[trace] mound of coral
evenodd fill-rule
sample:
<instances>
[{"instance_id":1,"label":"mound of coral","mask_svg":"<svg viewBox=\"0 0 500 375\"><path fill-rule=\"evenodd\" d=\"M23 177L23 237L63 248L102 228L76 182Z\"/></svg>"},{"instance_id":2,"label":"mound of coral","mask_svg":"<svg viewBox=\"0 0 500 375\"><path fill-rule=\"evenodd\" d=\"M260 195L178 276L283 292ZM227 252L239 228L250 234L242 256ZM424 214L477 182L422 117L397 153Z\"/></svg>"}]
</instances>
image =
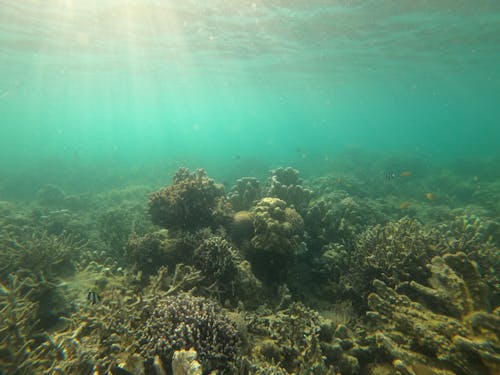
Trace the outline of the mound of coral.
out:
<instances>
[{"instance_id":1,"label":"mound of coral","mask_svg":"<svg viewBox=\"0 0 500 375\"><path fill-rule=\"evenodd\" d=\"M158 355L163 364L170 364L173 353L177 350L194 348L199 355L199 359L205 370L229 369L232 361L238 353L239 341L236 325L224 311L214 302L204 298L181 294L173 297L168 297L157 304L151 312L150 316L138 333L142 356L146 359L148 366L152 366L153 358Z\"/></svg>"},{"instance_id":2,"label":"mound of coral","mask_svg":"<svg viewBox=\"0 0 500 375\"><path fill-rule=\"evenodd\" d=\"M169 229L188 230L193 230L208 226L216 226L229 221L231 214L231 208L225 196L223 186L215 183L215 181L207 176L206 172L202 168L191 173L188 169L180 168L175 175L173 179L173 184L166 187L150 195L149 200L149 210L153 223L161 227Z\"/></svg>"}]
</instances>

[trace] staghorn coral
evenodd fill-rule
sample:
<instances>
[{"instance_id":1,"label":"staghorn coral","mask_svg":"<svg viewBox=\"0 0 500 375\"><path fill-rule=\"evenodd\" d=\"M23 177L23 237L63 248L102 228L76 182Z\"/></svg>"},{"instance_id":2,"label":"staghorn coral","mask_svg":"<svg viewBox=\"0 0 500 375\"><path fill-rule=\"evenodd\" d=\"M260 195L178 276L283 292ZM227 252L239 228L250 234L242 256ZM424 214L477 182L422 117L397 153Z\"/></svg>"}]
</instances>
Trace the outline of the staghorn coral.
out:
<instances>
[{"instance_id":1,"label":"staghorn coral","mask_svg":"<svg viewBox=\"0 0 500 375\"><path fill-rule=\"evenodd\" d=\"M92 367L91 356L69 359L71 350L74 346L71 340L59 340L59 336L54 337L41 330L40 303L35 301L41 285L30 277L20 273L10 274L7 286L0 283L0 373L12 374L59 373L67 373L90 374Z\"/></svg>"},{"instance_id":2,"label":"staghorn coral","mask_svg":"<svg viewBox=\"0 0 500 375\"><path fill-rule=\"evenodd\" d=\"M225 198L223 186L215 183L214 180L208 177L203 169L192 172L185 168L180 168L175 175L173 179L173 184L151 194L149 198L149 210L153 223L167 229L190 230L195 230L204 227L216 227L230 222L231 210L230 204Z\"/></svg>"},{"instance_id":3,"label":"staghorn coral","mask_svg":"<svg viewBox=\"0 0 500 375\"><path fill-rule=\"evenodd\" d=\"M302 182L299 176L299 171L290 167L285 168L279 168L271 170L266 189L266 195L270 197L275 197L285 201L288 205L292 205L299 212L304 212L312 196L312 191L302 186Z\"/></svg>"},{"instance_id":4,"label":"staghorn coral","mask_svg":"<svg viewBox=\"0 0 500 375\"><path fill-rule=\"evenodd\" d=\"M406 295L398 293L380 280L374 280L375 293L370 294L368 301L372 311L367 314L376 322L375 340L380 350L393 359L394 366L403 373L413 374L412 366L421 365L430 368L436 373L477 375L498 372L500 366L500 316L490 311L476 265L468 259L464 253L455 253L434 257L429 267L433 273L428 286L412 281L409 286L417 295L416 301L411 299Z\"/></svg>"},{"instance_id":5,"label":"staghorn coral","mask_svg":"<svg viewBox=\"0 0 500 375\"><path fill-rule=\"evenodd\" d=\"M236 325L219 305L211 300L201 297L196 297L186 294L168 297L157 302L145 324L138 330L138 339L142 356L148 361L148 366L152 366L152 361L155 356L159 357L165 368L170 364L173 354L177 350L194 348L199 355L199 359L205 371L218 370L229 370L235 357L239 350L239 341Z\"/></svg>"},{"instance_id":6,"label":"staghorn coral","mask_svg":"<svg viewBox=\"0 0 500 375\"><path fill-rule=\"evenodd\" d=\"M237 180L235 185L231 188L231 190L228 195L230 201L234 210L237 211L245 211L250 209L255 201L259 200L262 196L262 192L260 186L259 179L252 177L244 177Z\"/></svg>"},{"instance_id":7,"label":"staghorn coral","mask_svg":"<svg viewBox=\"0 0 500 375\"><path fill-rule=\"evenodd\" d=\"M29 287L34 281L28 278L21 279L16 275L10 275L8 285L0 284L0 373L4 372L14 374L33 373L37 366L47 369L50 358L45 359L43 363L37 363L38 358L32 350L35 345L34 335L36 331L35 326L37 325L36 312L36 304L31 300L30 295L33 290Z\"/></svg>"},{"instance_id":8,"label":"staghorn coral","mask_svg":"<svg viewBox=\"0 0 500 375\"><path fill-rule=\"evenodd\" d=\"M6 230L1 232L0 237L0 280L6 280L7 275L12 272L16 272L21 269L26 270L36 275L43 275L43 277L50 280L57 276L72 274L75 270L75 264L79 255L85 247L85 243L74 241L73 237L64 233L60 235L50 235L46 232L41 232L33 231L29 228L18 229L16 234Z\"/></svg>"},{"instance_id":9,"label":"staghorn coral","mask_svg":"<svg viewBox=\"0 0 500 375\"><path fill-rule=\"evenodd\" d=\"M282 279L286 276L287 265L294 260L296 254L302 246L303 228L303 221L300 215L283 201L277 198L271 198L267 197L260 200L252 210L254 222L254 235L251 240L250 260L255 270L260 272L259 276L268 279L267 281L274 281Z\"/></svg>"}]
</instances>

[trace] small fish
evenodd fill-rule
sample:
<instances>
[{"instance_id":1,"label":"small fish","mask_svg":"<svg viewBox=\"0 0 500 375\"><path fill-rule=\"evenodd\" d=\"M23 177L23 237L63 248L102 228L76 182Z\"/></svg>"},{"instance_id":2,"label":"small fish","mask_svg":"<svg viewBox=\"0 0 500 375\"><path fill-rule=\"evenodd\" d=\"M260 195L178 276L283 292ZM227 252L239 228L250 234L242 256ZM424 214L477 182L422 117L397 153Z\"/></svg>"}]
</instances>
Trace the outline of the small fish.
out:
<instances>
[{"instance_id":1,"label":"small fish","mask_svg":"<svg viewBox=\"0 0 500 375\"><path fill-rule=\"evenodd\" d=\"M235 160L240 160L241 158L242 157L238 154L235 155Z\"/></svg>"},{"instance_id":2,"label":"small fish","mask_svg":"<svg viewBox=\"0 0 500 375\"><path fill-rule=\"evenodd\" d=\"M410 177L412 175L411 171L404 171L400 173L399 176L402 177Z\"/></svg>"},{"instance_id":3,"label":"small fish","mask_svg":"<svg viewBox=\"0 0 500 375\"><path fill-rule=\"evenodd\" d=\"M406 202L401 202L399 208L402 210L407 209L411 207L411 202L410 202L404 201Z\"/></svg>"},{"instance_id":4,"label":"small fish","mask_svg":"<svg viewBox=\"0 0 500 375\"><path fill-rule=\"evenodd\" d=\"M398 176L395 172L391 171L385 171L383 175L384 179L388 181L392 180L398 177Z\"/></svg>"},{"instance_id":5,"label":"small fish","mask_svg":"<svg viewBox=\"0 0 500 375\"><path fill-rule=\"evenodd\" d=\"M89 291L87 295L87 301L92 305L94 305L100 302L100 297L97 292L93 291Z\"/></svg>"},{"instance_id":6,"label":"small fish","mask_svg":"<svg viewBox=\"0 0 500 375\"><path fill-rule=\"evenodd\" d=\"M436 199L436 195L434 193L430 192L429 192L425 194L426 199L430 201L432 201Z\"/></svg>"}]
</instances>

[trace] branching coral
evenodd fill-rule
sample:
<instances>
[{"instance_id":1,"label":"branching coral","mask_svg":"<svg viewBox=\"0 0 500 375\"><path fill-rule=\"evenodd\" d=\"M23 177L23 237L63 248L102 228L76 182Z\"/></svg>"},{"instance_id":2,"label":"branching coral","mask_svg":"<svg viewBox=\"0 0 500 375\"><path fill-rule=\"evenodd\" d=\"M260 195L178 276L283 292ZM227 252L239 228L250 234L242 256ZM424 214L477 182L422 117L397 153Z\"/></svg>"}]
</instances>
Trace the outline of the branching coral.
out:
<instances>
[{"instance_id":1,"label":"branching coral","mask_svg":"<svg viewBox=\"0 0 500 375\"><path fill-rule=\"evenodd\" d=\"M185 230L193 230L205 227L215 227L219 225L226 224L230 221L231 209L229 202L226 200L223 186L215 183L213 179L209 178L203 169L192 172L184 168L180 168L177 172L173 179L173 184L151 194L149 198L149 210L153 223L163 228Z\"/></svg>"},{"instance_id":2,"label":"branching coral","mask_svg":"<svg viewBox=\"0 0 500 375\"><path fill-rule=\"evenodd\" d=\"M31 291L30 285L33 281L29 279L20 280L17 276L12 275L7 286L0 283L0 372L13 373L31 373L36 367L35 360L31 354L30 349L34 344L33 336L37 322L36 319L36 304L29 299Z\"/></svg>"},{"instance_id":3,"label":"branching coral","mask_svg":"<svg viewBox=\"0 0 500 375\"><path fill-rule=\"evenodd\" d=\"M45 232L30 231L26 229L14 235L6 231L2 232L0 238L0 280L5 280L8 273L15 272L22 269L30 272L36 275L42 275L49 280L57 276L68 274L74 272L75 268L75 262L85 245L84 243L74 241L72 237L64 233L60 235L50 235Z\"/></svg>"},{"instance_id":4,"label":"branching coral","mask_svg":"<svg viewBox=\"0 0 500 375\"><path fill-rule=\"evenodd\" d=\"M370 279L378 278L393 286L402 281L413 280L423 281L429 275L425 266L432 256L438 252L437 246L439 239L439 234L434 231L427 231L418 221L407 218L403 218L396 222L391 222L384 226L377 225L369 229L359 236L356 243L356 255L363 268L362 272Z\"/></svg>"},{"instance_id":5,"label":"branching coral","mask_svg":"<svg viewBox=\"0 0 500 375\"><path fill-rule=\"evenodd\" d=\"M410 286L417 294L418 303L404 294L400 294L380 280L373 282L377 292L369 295L369 305L372 310L369 314L377 323L376 341L380 349L393 359L398 368L410 370L412 365L419 364L435 368L436 373L441 370L451 373L472 375L477 374L496 373L500 368L500 321L498 313L490 313L477 268L463 252L434 257L429 267L433 273L428 286L411 281Z\"/></svg>"},{"instance_id":6,"label":"branching coral","mask_svg":"<svg viewBox=\"0 0 500 375\"><path fill-rule=\"evenodd\" d=\"M319 314L299 303L293 303L291 306L274 314L251 314L247 316L249 332L255 334L257 338L252 351L253 366L259 368L265 368L270 365L277 365L276 374L285 373L308 374L334 374L333 368L327 365L320 346L320 338L321 324Z\"/></svg>"},{"instance_id":7,"label":"branching coral","mask_svg":"<svg viewBox=\"0 0 500 375\"><path fill-rule=\"evenodd\" d=\"M109 250L108 252L117 260L122 260L125 245L131 233L135 235L145 233L148 226L146 224L146 217L143 217L142 213L142 209L120 208L113 208L105 211L98 216L98 229L100 238L103 240Z\"/></svg>"},{"instance_id":8,"label":"branching coral","mask_svg":"<svg viewBox=\"0 0 500 375\"><path fill-rule=\"evenodd\" d=\"M286 168L279 168L271 171L271 174L268 180L267 193L266 195L270 197L275 197L280 199L293 206L299 212L303 212L306 208L312 196L312 191L302 186L302 182L299 176L298 170L288 167Z\"/></svg>"},{"instance_id":9,"label":"branching coral","mask_svg":"<svg viewBox=\"0 0 500 375\"><path fill-rule=\"evenodd\" d=\"M498 282L498 271L500 268L500 250L498 246L489 235L489 223L486 221L476 216L464 215L458 215L450 223L440 226L444 236L441 246L448 252L464 252L467 256L478 264L482 280L486 283L490 290L492 300L494 305L500 304L500 285Z\"/></svg>"},{"instance_id":10,"label":"branching coral","mask_svg":"<svg viewBox=\"0 0 500 375\"><path fill-rule=\"evenodd\" d=\"M324 252L319 259L319 272L336 295L356 301L353 305L362 310L366 307L366 297L372 289L372 280L377 278L394 287L403 282L413 280L424 282L430 274L426 266L432 257L441 251L438 246L441 240L439 232L432 230L427 230L417 221L408 218L404 218L396 222L390 222L384 226L377 225L368 229L359 235L355 243L350 247L334 243L324 247Z\"/></svg>"},{"instance_id":11,"label":"branching coral","mask_svg":"<svg viewBox=\"0 0 500 375\"><path fill-rule=\"evenodd\" d=\"M158 302L152 311L149 318L139 331L139 341L143 357L147 359L150 366L154 356L159 356L165 367L170 364L173 353L177 350L194 348L198 353L201 363L206 371L217 369L222 370L231 368L232 363L239 349L239 342L237 329L235 324L226 314L224 310L211 300L184 294L168 297Z\"/></svg>"},{"instance_id":12,"label":"branching coral","mask_svg":"<svg viewBox=\"0 0 500 375\"><path fill-rule=\"evenodd\" d=\"M8 284L4 285L0 283L0 373L17 374L54 373L59 368L58 360L66 356L65 351L66 347L63 342L56 341L48 334L39 329L40 308L38 302L33 302L40 287L39 283L31 278L18 273L10 275ZM78 371L65 373L87 374L91 372Z\"/></svg>"},{"instance_id":13,"label":"branching coral","mask_svg":"<svg viewBox=\"0 0 500 375\"><path fill-rule=\"evenodd\" d=\"M262 192L260 186L259 179L252 177L244 177L236 180L236 185L232 187L228 195L230 201L234 210L239 211L249 210L252 206L255 201L259 200L262 196Z\"/></svg>"}]
</instances>

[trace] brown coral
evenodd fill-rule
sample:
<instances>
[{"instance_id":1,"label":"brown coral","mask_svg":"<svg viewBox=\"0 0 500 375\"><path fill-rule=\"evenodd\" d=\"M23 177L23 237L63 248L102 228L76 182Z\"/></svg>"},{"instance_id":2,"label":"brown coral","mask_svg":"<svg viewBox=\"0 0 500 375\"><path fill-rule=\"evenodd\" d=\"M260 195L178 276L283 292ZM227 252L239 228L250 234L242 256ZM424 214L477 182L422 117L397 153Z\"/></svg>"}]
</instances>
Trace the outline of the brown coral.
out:
<instances>
[{"instance_id":1,"label":"brown coral","mask_svg":"<svg viewBox=\"0 0 500 375\"><path fill-rule=\"evenodd\" d=\"M413 364L421 364L440 371L466 375L493 373L500 368L500 318L488 308L476 265L468 259L463 252L433 258L429 266L433 274L428 287L415 282L409 284L421 302L417 302L387 286L384 282L377 280L373 283L377 291L369 295L369 305L373 311L368 314L377 322L376 341L381 350L394 359L399 369L408 368Z\"/></svg>"},{"instance_id":2,"label":"brown coral","mask_svg":"<svg viewBox=\"0 0 500 375\"><path fill-rule=\"evenodd\" d=\"M219 305L209 299L182 294L177 296L165 298L156 305L145 325L141 327L138 335L142 355L150 362L158 354L165 367L170 364L174 351L184 349L194 348L198 354L204 369L208 371L216 369L229 369L239 349L239 341L236 325Z\"/></svg>"},{"instance_id":3,"label":"brown coral","mask_svg":"<svg viewBox=\"0 0 500 375\"><path fill-rule=\"evenodd\" d=\"M306 188L302 186L302 182L299 176L299 171L290 167L285 168L278 168L271 171L268 180L267 195L271 197L276 197L284 201L288 204L293 206L298 212L304 212L312 196L312 190Z\"/></svg>"},{"instance_id":4,"label":"brown coral","mask_svg":"<svg viewBox=\"0 0 500 375\"><path fill-rule=\"evenodd\" d=\"M277 198L262 198L252 210L254 221L254 235L251 240L250 260L256 272L263 278L269 281L283 279L286 275L287 266L294 258L302 243L303 231L303 221L300 215L283 201Z\"/></svg>"},{"instance_id":5,"label":"brown coral","mask_svg":"<svg viewBox=\"0 0 500 375\"><path fill-rule=\"evenodd\" d=\"M248 210L252 207L253 203L261 198L262 194L259 181L257 178L251 177L244 177L236 180L236 185L232 187L230 193L229 191L228 197L232 205L235 210L240 211Z\"/></svg>"},{"instance_id":6,"label":"brown coral","mask_svg":"<svg viewBox=\"0 0 500 375\"><path fill-rule=\"evenodd\" d=\"M215 183L213 179L209 178L203 169L199 169L194 172L190 172L187 168L180 168L177 172L173 179L173 184L163 188L156 192L151 194L149 198L149 210L153 223L167 229L192 230L198 229L204 227L215 227L222 224L226 224L230 221L231 209L229 202L225 198L223 186Z\"/></svg>"}]
</instances>

